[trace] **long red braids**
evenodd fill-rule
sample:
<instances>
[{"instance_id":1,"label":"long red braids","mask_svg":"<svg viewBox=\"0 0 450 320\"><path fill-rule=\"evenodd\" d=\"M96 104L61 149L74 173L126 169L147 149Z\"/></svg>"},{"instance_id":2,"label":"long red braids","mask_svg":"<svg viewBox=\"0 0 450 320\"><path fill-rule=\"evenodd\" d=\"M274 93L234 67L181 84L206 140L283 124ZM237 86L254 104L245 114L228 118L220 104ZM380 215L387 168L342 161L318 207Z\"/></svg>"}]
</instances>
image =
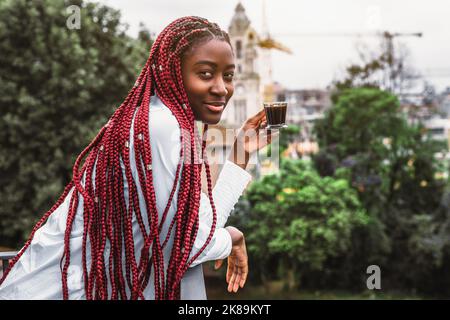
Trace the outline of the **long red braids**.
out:
<instances>
[{"instance_id":1,"label":"long red braids","mask_svg":"<svg viewBox=\"0 0 450 320\"><path fill-rule=\"evenodd\" d=\"M183 84L181 70L181 59L184 53L195 44L214 38L230 42L228 35L218 25L200 17L189 16L177 19L161 32L151 48L150 55L135 84L124 101L93 140L79 155L73 167L73 177L58 200L34 227L29 238L0 281L0 285L12 268L32 242L35 233L61 204L73 188L68 212L64 243L64 253L61 260L62 290L64 300L69 298L67 278L70 261L70 237L80 195L84 198L82 261L86 299L144 299L144 292L149 280L151 267L153 266L155 299L180 299L180 282L187 269L208 245L215 230L216 222L216 211L213 201L210 171L205 152L207 125L204 125L203 137L200 138ZM159 224L152 173L152 158L148 126L150 97L155 93L172 112L180 125L180 159L169 199ZM213 213L213 222L209 236L201 249L189 259L198 230L202 163L205 164L208 186L208 193ZM134 115L135 163L145 201L149 231L146 230L140 209L136 185L132 176L130 162L129 137ZM176 189L180 170L182 171L176 211L166 239L161 244L160 233ZM132 223L133 214L137 221L145 243L140 250L140 260L136 260ZM168 267L165 275L163 250L174 226L175 234ZM125 165L125 174L129 187L129 204L127 209L124 193L124 183L120 161ZM109 269L105 265L105 250L108 241L109 248ZM90 243L90 267L88 271L87 247L88 239ZM95 189L91 178L95 172ZM83 174L86 179L83 186L82 180Z\"/></svg>"}]
</instances>

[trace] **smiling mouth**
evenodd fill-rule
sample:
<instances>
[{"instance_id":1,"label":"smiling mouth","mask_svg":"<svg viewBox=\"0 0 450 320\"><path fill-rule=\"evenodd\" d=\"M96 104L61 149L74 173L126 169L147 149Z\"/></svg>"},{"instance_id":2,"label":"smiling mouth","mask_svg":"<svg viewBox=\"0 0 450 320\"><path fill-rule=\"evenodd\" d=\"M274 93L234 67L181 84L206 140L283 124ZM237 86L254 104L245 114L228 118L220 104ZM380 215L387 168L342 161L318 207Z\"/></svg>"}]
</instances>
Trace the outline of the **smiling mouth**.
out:
<instances>
[{"instance_id":1,"label":"smiling mouth","mask_svg":"<svg viewBox=\"0 0 450 320\"><path fill-rule=\"evenodd\" d=\"M215 112L222 112L225 106L225 104L224 103L218 104L219 103L215 104L210 104L204 103L204 104L210 111Z\"/></svg>"}]
</instances>

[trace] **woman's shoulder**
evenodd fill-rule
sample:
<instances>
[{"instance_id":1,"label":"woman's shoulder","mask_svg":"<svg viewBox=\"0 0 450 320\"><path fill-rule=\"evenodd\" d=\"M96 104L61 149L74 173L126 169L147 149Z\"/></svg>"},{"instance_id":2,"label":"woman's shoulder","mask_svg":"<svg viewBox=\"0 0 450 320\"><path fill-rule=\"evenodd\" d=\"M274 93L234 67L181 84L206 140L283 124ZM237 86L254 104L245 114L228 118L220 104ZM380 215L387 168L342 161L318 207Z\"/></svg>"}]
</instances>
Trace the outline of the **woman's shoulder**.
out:
<instances>
[{"instance_id":1,"label":"woman's shoulder","mask_svg":"<svg viewBox=\"0 0 450 320\"><path fill-rule=\"evenodd\" d=\"M161 100L156 96L151 96L149 112L149 128L151 137L159 137L163 138L170 139L173 134L179 137L180 130L180 126L175 116L172 112L167 106L163 104Z\"/></svg>"}]
</instances>

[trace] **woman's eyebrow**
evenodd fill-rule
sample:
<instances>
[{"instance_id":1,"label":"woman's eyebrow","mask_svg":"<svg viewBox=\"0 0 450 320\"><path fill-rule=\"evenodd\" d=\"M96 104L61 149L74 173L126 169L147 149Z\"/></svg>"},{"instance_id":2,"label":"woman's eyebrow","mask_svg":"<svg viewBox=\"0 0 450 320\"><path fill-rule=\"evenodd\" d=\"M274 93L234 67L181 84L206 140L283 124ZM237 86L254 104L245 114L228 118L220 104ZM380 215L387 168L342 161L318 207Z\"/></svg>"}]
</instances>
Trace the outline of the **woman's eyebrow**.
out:
<instances>
[{"instance_id":1,"label":"woman's eyebrow","mask_svg":"<svg viewBox=\"0 0 450 320\"><path fill-rule=\"evenodd\" d=\"M213 67L217 67L217 64L211 61L206 60L202 60L197 62L193 65L197 65L204 64L209 65ZM235 65L234 64L230 64L226 66L227 70L229 68L235 68Z\"/></svg>"}]
</instances>

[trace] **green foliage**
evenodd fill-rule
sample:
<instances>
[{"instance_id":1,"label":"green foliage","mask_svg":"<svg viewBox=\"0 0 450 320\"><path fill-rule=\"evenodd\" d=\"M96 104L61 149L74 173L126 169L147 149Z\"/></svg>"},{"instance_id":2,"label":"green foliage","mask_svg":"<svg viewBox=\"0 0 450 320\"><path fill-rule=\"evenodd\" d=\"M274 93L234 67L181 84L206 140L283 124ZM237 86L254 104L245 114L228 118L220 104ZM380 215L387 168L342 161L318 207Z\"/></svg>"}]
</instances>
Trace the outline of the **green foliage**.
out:
<instances>
[{"instance_id":1,"label":"green foliage","mask_svg":"<svg viewBox=\"0 0 450 320\"><path fill-rule=\"evenodd\" d=\"M37 1L15 0L2 0L0 4L0 105L2 112L0 123L0 143L2 150L0 157L0 238L4 245L16 246L26 238L35 222L50 208L71 178L71 169L78 154L95 136L97 132L127 95L146 59L151 42L144 30L139 39L133 39L125 35L126 28L120 21L120 13L108 7L83 1L61 1L41 0ZM71 30L65 25L70 13L66 8L74 3L81 8L81 28Z\"/></svg>"},{"instance_id":2,"label":"green foliage","mask_svg":"<svg viewBox=\"0 0 450 320\"><path fill-rule=\"evenodd\" d=\"M294 271L296 275L295 282L299 281L304 270L321 270L327 258L344 253L349 249L351 232L355 226L367 224L368 218L358 199L356 192L350 186L346 180L329 177L322 178L308 163L301 160L292 160L284 159L279 175L266 176L259 181L254 182L249 188L245 198L249 203L249 207L245 214L241 214L243 221L236 221L241 227L246 235L249 251L253 258L260 264L267 264L274 256L278 260L277 265L282 270Z\"/></svg>"},{"instance_id":3,"label":"green foliage","mask_svg":"<svg viewBox=\"0 0 450 320\"><path fill-rule=\"evenodd\" d=\"M421 77L415 69L410 65L409 56L409 50L404 44L396 42L394 46L393 40L397 36L385 31L380 37L380 47L373 51L364 46L357 49L360 61L352 64L346 67L341 79L333 82L334 87L341 92L346 89L359 88L377 88L386 90L395 93L401 92L412 87L416 80Z\"/></svg>"},{"instance_id":4,"label":"green foliage","mask_svg":"<svg viewBox=\"0 0 450 320\"><path fill-rule=\"evenodd\" d=\"M377 89L362 88L347 90L341 93L336 105L326 113L325 118L317 123L316 131L322 151L317 160L321 160L320 156L328 154L328 165L332 170L325 168L323 163L317 161L317 167L323 175L329 175L337 168L345 166L351 168L352 174L352 183L360 191L362 198L364 193L369 195L366 201L375 200L384 202L388 207L395 202L403 207L407 205L417 213L437 207L445 182L435 178L436 171L443 170L442 165L434 157L435 153L445 151L445 146L441 143L426 138L423 127L417 126L410 126L399 112L397 98L393 95ZM371 192L378 194L375 198Z\"/></svg>"},{"instance_id":5,"label":"green foliage","mask_svg":"<svg viewBox=\"0 0 450 320\"><path fill-rule=\"evenodd\" d=\"M401 288L416 289L423 283L427 273L441 265L444 245L438 226L448 220L446 216L437 216L446 183L438 174L445 170L443 163L434 158L438 152L446 152L445 144L429 139L424 128L419 125L409 125L400 112L397 97L380 89L358 88L341 91L337 97L335 105L327 112L325 118L316 125L316 132L322 152L314 159L317 168L323 176L333 176L337 170L346 169L348 180L358 191L358 196L372 220L366 233L361 233L354 241L355 246L345 263L341 260L340 265L345 266L339 275L356 281L352 275L342 276L346 271L355 273L354 265L361 269L373 262L379 265L391 276L390 285Z\"/></svg>"},{"instance_id":6,"label":"green foliage","mask_svg":"<svg viewBox=\"0 0 450 320\"><path fill-rule=\"evenodd\" d=\"M304 289L323 289L366 290L367 266L374 264L380 266L383 274L383 288L411 292L419 291L429 294L449 294L447 289L450 279L446 272L450 265L450 244L448 235L450 231L450 192L445 190L448 181L441 174L449 168L435 157L438 152L446 152L445 144L430 139L421 125L410 125L400 112L398 99L390 93L372 88L357 88L339 91L333 106L315 127L321 151L312 158L313 167L305 161L284 159L279 174L265 177L253 183L230 221L243 229L249 246L251 269L264 282L283 280L289 287L297 287L300 280ZM275 278L266 275L277 274Z\"/></svg>"}]
</instances>

